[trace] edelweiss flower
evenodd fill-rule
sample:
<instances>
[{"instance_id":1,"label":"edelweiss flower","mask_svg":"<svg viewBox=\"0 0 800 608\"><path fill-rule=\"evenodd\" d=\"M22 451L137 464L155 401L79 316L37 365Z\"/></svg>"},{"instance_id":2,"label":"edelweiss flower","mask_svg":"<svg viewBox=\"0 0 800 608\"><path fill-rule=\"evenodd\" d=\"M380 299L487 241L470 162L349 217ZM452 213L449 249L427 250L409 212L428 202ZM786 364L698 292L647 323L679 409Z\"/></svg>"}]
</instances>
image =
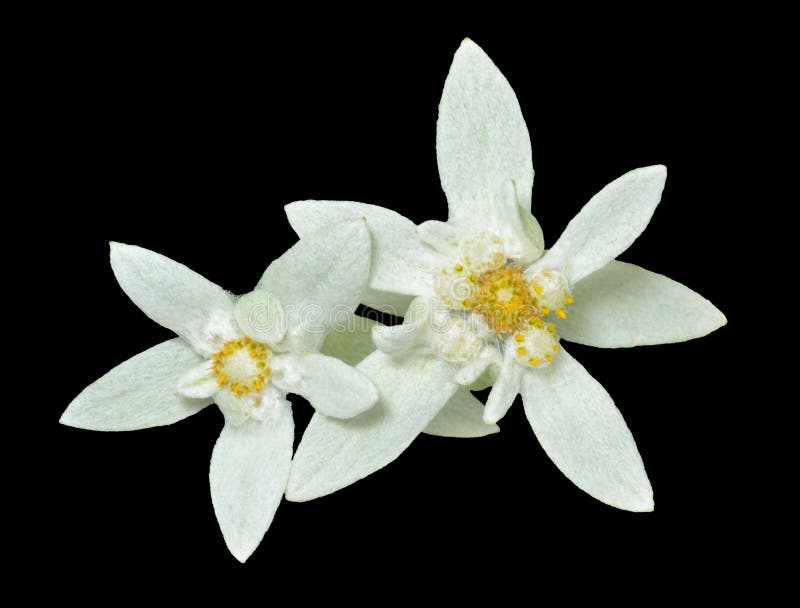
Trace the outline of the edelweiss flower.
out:
<instances>
[{"instance_id":1,"label":"edelweiss flower","mask_svg":"<svg viewBox=\"0 0 800 608\"><path fill-rule=\"evenodd\" d=\"M662 165L637 169L609 184L587 203L544 257L541 231L529 211L533 174L529 135L513 90L482 49L467 39L457 51L444 88L437 127L437 156L442 185L449 203L448 222L429 221L417 226L391 210L360 203L305 201L286 206L290 223L301 236L327 223L351 217L367 217L373 240L373 261L366 303L381 306L388 291L417 297L408 310L403 325L373 329L377 351L358 366L375 380L382 397L375 409L348 422L315 415L298 449L286 496L291 500L306 500L334 491L367 475L395 459L460 387L494 382L483 415L489 424L501 419L520 392L531 427L555 464L579 487L605 503L635 512L653 509L652 490L632 436L609 395L561 346L560 338L600 347L621 347L682 341L705 335L723 325L726 318L707 300L671 279L613 259L626 250L647 225L660 199L667 172Z\"/></svg>"},{"instance_id":2,"label":"edelweiss flower","mask_svg":"<svg viewBox=\"0 0 800 608\"><path fill-rule=\"evenodd\" d=\"M303 396L320 412L332 417L352 417L370 408L377 400L376 388L366 376L340 360L316 352L337 313L351 314L358 304L369 271L370 239L363 220L348 220L301 240L268 267L254 292L238 298L184 266L152 251L124 244L111 244L111 266L124 292L152 319L180 336L153 347L120 364L82 392L65 411L60 421L69 426L102 431L123 431L172 424L216 402L225 417L225 425L212 453L209 484L215 512L228 548L243 563L257 547L271 523L285 489L291 465L294 430L291 406L285 397L289 391Z\"/></svg>"}]
</instances>

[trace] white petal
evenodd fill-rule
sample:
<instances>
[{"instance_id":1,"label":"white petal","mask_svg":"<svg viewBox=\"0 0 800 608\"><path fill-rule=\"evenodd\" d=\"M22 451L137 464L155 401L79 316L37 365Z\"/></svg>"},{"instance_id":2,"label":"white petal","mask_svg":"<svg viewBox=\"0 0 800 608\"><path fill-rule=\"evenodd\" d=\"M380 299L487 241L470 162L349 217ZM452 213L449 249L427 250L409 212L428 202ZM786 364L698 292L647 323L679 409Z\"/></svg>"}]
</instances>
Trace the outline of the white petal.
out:
<instances>
[{"instance_id":1,"label":"white petal","mask_svg":"<svg viewBox=\"0 0 800 608\"><path fill-rule=\"evenodd\" d=\"M320 354L312 353L300 355L289 354L276 356L272 365L274 373L273 381L277 387L287 392L298 394L307 399L316 410L325 415L340 418L350 418L362 413L372 407L378 399L377 389L370 379L361 371L335 358Z\"/></svg>"},{"instance_id":2,"label":"white petal","mask_svg":"<svg viewBox=\"0 0 800 608\"><path fill-rule=\"evenodd\" d=\"M389 326L378 325L373 328L372 332L372 336L375 347L387 354L397 354L406 352L421 344L424 338L424 323L404 323L399 325Z\"/></svg>"},{"instance_id":3,"label":"white petal","mask_svg":"<svg viewBox=\"0 0 800 608\"><path fill-rule=\"evenodd\" d=\"M370 265L371 247L369 233L363 220L350 219L326 226L302 238L279 258L271 263L260 280L257 289L263 289L275 295L281 303L291 332L299 332L316 339L317 347L321 344L328 329L354 311L360 301L366 283Z\"/></svg>"},{"instance_id":4,"label":"white petal","mask_svg":"<svg viewBox=\"0 0 800 608\"><path fill-rule=\"evenodd\" d=\"M225 418L226 424L239 425L252 418L261 421L269 421L279 416L282 412L291 407L290 403L286 398L286 392L278 389L271 384L267 384L260 392L245 394L238 396L227 388L220 390L214 395L214 399Z\"/></svg>"},{"instance_id":5,"label":"white petal","mask_svg":"<svg viewBox=\"0 0 800 608\"><path fill-rule=\"evenodd\" d=\"M570 307L567 319L558 323L558 330L563 339L592 346L612 348L680 342L704 336L726 324L726 318L713 304L687 287L664 276L627 263L613 261L577 284L573 290L575 304Z\"/></svg>"},{"instance_id":6,"label":"white petal","mask_svg":"<svg viewBox=\"0 0 800 608\"><path fill-rule=\"evenodd\" d=\"M521 229L527 240L538 254L537 257L542 255L545 250L544 238L542 229L539 223L529 210L520 208L520 221Z\"/></svg>"},{"instance_id":7,"label":"white petal","mask_svg":"<svg viewBox=\"0 0 800 608\"><path fill-rule=\"evenodd\" d=\"M544 243L541 229L529 211L521 209L517 200L517 193L514 182L509 180L503 183L496 195L492 206L491 225L503 241L506 256L522 264L527 264L540 257L544 251ZM523 214L527 217L527 222L523 222Z\"/></svg>"},{"instance_id":8,"label":"white petal","mask_svg":"<svg viewBox=\"0 0 800 608\"><path fill-rule=\"evenodd\" d=\"M324 354L340 359L346 363L354 366L376 349L372 339L372 328L381 325L376 321L356 315L350 315L343 323L335 325L327 335L321 351Z\"/></svg>"},{"instance_id":9,"label":"white petal","mask_svg":"<svg viewBox=\"0 0 800 608\"><path fill-rule=\"evenodd\" d=\"M506 183L513 183L516 201L522 210L529 211L533 176L530 138L515 93L505 78L485 53L473 41L465 40L455 54L442 94L437 125L437 158L442 186L447 196L449 208L449 222L462 227L497 229L486 222L494 222L496 198Z\"/></svg>"},{"instance_id":10,"label":"white petal","mask_svg":"<svg viewBox=\"0 0 800 608\"><path fill-rule=\"evenodd\" d=\"M478 391L483 390L492 386L498 377L501 367L502 357L497 356L497 362L492 362L475 381L467 386L471 391Z\"/></svg>"},{"instance_id":11,"label":"white petal","mask_svg":"<svg viewBox=\"0 0 800 608\"><path fill-rule=\"evenodd\" d=\"M176 390L178 380L189 370L196 366L202 359L182 339L171 339L140 353L117 366L81 392L72 402L61 417L60 422L68 426L101 431L127 431L171 424L196 413L211 403L211 399L190 399L178 394Z\"/></svg>"},{"instance_id":12,"label":"white petal","mask_svg":"<svg viewBox=\"0 0 800 608\"><path fill-rule=\"evenodd\" d=\"M297 201L286 206L286 214L293 229L302 236L332 222L356 218L365 218L372 238L373 254L369 285L373 289L410 295L433 295L432 274L445 263L442 257L422 242L417 233L417 228L410 220L391 210L378 206L361 203L337 201L308 201Z\"/></svg>"},{"instance_id":13,"label":"white petal","mask_svg":"<svg viewBox=\"0 0 800 608\"><path fill-rule=\"evenodd\" d=\"M560 470L581 489L606 504L631 511L651 511L653 507L652 490L633 438L620 413L603 387L575 360L562 349L551 366L543 370L527 370L524 376L522 386L523 401L527 417L542 447Z\"/></svg>"},{"instance_id":14,"label":"white petal","mask_svg":"<svg viewBox=\"0 0 800 608\"><path fill-rule=\"evenodd\" d=\"M110 258L113 271L121 287L134 303L151 319L183 337L199 352L210 354L218 348L218 325L229 326L233 311L233 297L221 288L185 266L162 255L143 248L117 243L111 243Z\"/></svg>"},{"instance_id":15,"label":"white petal","mask_svg":"<svg viewBox=\"0 0 800 608\"><path fill-rule=\"evenodd\" d=\"M231 552L239 561L244 562L258 546L271 523L282 498L290 471L294 430L291 408L286 407L279 417L266 422L249 420L240 425L226 424L215 445L211 460L209 479L214 510L227 546Z\"/></svg>"},{"instance_id":16,"label":"white petal","mask_svg":"<svg viewBox=\"0 0 800 608\"><path fill-rule=\"evenodd\" d=\"M376 348L388 354L395 354L406 353L412 350L423 350L430 353L431 330L436 326L436 322L431 321L431 315L444 314L445 309L433 299L424 297L417 297L412 300L407 308L405 317L402 324L387 326L376 324L372 331L372 338ZM448 325L443 322L445 327Z\"/></svg>"},{"instance_id":17,"label":"white petal","mask_svg":"<svg viewBox=\"0 0 800 608\"><path fill-rule=\"evenodd\" d=\"M490 344L486 344L481 350L475 358L459 367L455 374L455 378L458 383L465 386L472 386L481 378L490 366L500 366L502 357L497 346Z\"/></svg>"},{"instance_id":18,"label":"white petal","mask_svg":"<svg viewBox=\"0 0 800 608\"><path fill-rule=\"evenodd\" d=\"M517 363L513 351L513 345L509 339L506 347L501 368L488 397L484 412L484 420L488 423L495 423L503 418L512 405L517 395L520 391L522 376L525 369Z\"/></svg>"},{"instance_id":19,"label":"white petal","mask_svg":"<svg viewBox=\"0 0 800 608\"><path fill-rule=\"evenodd\" d=\"M437 251L447 258L455 258L458 254L457 250L459 243L464 236L463 232L451 224L444 222L433 220L422 222L417 227L417 232L420 238L423 242Z\"/></svg>"},{"instance_id":20,"label":"white petal","mask_svg":"<svg viewBox=\"0 0 800 608\"><path fill-rule=\"evenodd\" d=\"M254 400L251 395L244 395L240 398L226 388L217 392L214 396L214 400L224 417L226 424L240 425L250 419L250 414Z\"/></svg>"},{"instance_id":21,"label":"white petal","mask_svg":"<svg viewBox=\"0 0 800 608\"><path fill-rule=\"evenodd\" d=\"M626 250L647 226L660 200L667 173L663 164L633 170L613 181L592 198L570 222L556 243L540 261L532 265L526 273L531 276L540 269L553 269L562 271L573 285L582 278L601 268Z\"/></svg>"},{"instance_id":22,"label":"white petal","mask_svg":"<svg viewBox=\"0 0 800 608\"><path fill-rule=\"evenodd\" d=\"M279 344L286 331L286 323L280 303L275 296L264 290L256 290L239 298L235 305L235 317L242 331L254 340L271 345Z\"/></svg>"},{"instance_id":23,"label":"white petal","mask_svg":"<svg viewBox=\"0 0 800 608\"><path fill-rule=\"evenodd\" d=\"M424 433L438 436L458 438L476 438L499 432L499 427L495 424L488 424L483 421L484 405L465 388L460 388L425 429Z\"/></svg>"},{"instance_id":24,"label":"white petal","mask_svg":"<svg viewBox=\"0 0 800 608\"><path fill-rule=\"evenodd\" d=\"M190 398L210 398L218 391L217 374L212 370L213 363L209 359L202 362L189 370L179 379L175 388L178 393Z\"/></svg>"},{"instance_id":25,"label":"white petal","mask_svg":"<svg viewBox=\"0 0 800 608\"><path fill-rule=\"evenodd\" d=\"M350 420L338 420L315 414L306 430L295 455L286 495L288 500L305 501L331 493L363 478L395 460L428 425L457 390L449 366L433 357L409 357L398 359L376 350L357 367L373 379L382 397L377 405L362 415Z\"/></svg>"}]
</instances>

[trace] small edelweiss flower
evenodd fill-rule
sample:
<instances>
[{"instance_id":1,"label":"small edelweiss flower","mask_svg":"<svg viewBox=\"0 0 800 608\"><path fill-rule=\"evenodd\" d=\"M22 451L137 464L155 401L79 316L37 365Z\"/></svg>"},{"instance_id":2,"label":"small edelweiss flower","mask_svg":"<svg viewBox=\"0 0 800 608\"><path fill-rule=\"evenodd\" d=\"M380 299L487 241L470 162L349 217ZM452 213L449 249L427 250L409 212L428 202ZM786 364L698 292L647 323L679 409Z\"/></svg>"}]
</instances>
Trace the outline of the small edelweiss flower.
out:
<instances>
[{"instance_id":1,"label":"small edelweiss flower","mask_svg":"<svg viewBox=\"0 0 800 608\"><path fill-rule=\"evenodd\" d=\"M211 458L210 483L213 506L227 546L242 563L254 552L270 525L285 490L291 466L294 429L292 410L285 396L290 392L304 396L316 410L334 418L348 418L366 411L378 401L375 386L363 373L335 358L318 352L327 333L340 315L350 316L359 302L369 272L370 236L362 220L348 220L302 239L268 267L254 292L237 298L186 267L152 251L133 246L111 243L111 266L124 292L152 319L180 336L159 344L117 366L77 396L61 417L62 424L91 430L124 431L171 424L196 413L215 401L226 421Z\"/></svg>"},{"instance_id":2,"label":"small edelweiss flower","mask_svg":"<svg viewBox=\"0 0 800 608\"><path fill-rule=\"evenodd\" d=\"M437 126L437 156L442 186L448 198L448 222L428 221L418 226L389 209L353 202L302 201L286 206L290 223L300 235L348 217L366 217L373 240L373 261L364 303L379 308L411 302L402 325L372 329L377 351L358 364L377 384L382 397L375 409L350 423L339 423L315 415L299 446L287 491L289 500L308 500L348 485L393 461L436 417L457 391L493 385L483 412L485 423L497 423L521 392L527 417L540 443L561 471L582 489L607 504L634 511L652 510L652 490L631 433L607 392L562 347L561 338L597 347L622 347L683 341L702 336L726 324L723 314L697 293L663 276L616 260L644 230L661 198L667 171L662 165L633 170L605 187L585 205L546 255L541 230L530 212L533 172L528 131L512 88L480 47L466 39L457 52L444 87Z\"/></svg>"}]
</instances>

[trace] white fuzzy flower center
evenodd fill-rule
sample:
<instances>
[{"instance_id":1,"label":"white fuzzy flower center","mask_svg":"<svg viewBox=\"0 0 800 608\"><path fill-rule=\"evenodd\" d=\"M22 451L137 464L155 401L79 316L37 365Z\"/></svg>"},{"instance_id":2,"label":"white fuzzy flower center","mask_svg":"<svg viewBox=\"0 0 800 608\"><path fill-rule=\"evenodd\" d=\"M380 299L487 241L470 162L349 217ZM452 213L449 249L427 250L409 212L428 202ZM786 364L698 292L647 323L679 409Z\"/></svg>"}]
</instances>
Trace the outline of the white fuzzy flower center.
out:
<instances>
[{"instance_id":1,"label":"white fuzzy flower center","mask_svg":"<svg viewBox=\"0 0 800 608\"><path fill-rule=\"evenodd\" d=\"M526 275L522 267L508 260L502 249L502 240L492 233L481 232L464 239L459 245L460 259L437 274L435 281L435 290L440 300L457 311L470 311L480 316L499 339L515 339L514 352L519 363L529 366L543 366L549 364L560 349L555 324L548 320L549 315L563 319L567 317L566 307L574 302L565 276L556 270L542 270L532 277ZM437 340L439 355L448 360L467 360L481 349L470 340L454 338L450 333L443 334ZM462 348L463 358L458 359L455 352Z\"/></svg>"},{"instance_id":2,"label":"white fuzzy flower center","mask_svg":"<svg viewBox=\"0 0 800 608\"><path fill-rule=\"evenodd\" d=\"M213 364L212 369L217 376L217 383L220 388L226 387L238 396L261 391L268 381L271 371L269 365L270 351L266 345L252 340L245 336L226 342L221 350L212 355Z\"/></svg>"},{"instance_id":3,"label":"white fuzzy flower center","mask_svg":"<svg viewBox=\"0 0 800 608\"><path fill-rule=\"evenodd\" d=\"M467 320L458 317L450 321L447 327L443 328L435 334L434 345L437 354L443 359L452 363L463 363L471 360L476 356L483 346L483 340L470 328Z\"/></svg>"}]
</instances>

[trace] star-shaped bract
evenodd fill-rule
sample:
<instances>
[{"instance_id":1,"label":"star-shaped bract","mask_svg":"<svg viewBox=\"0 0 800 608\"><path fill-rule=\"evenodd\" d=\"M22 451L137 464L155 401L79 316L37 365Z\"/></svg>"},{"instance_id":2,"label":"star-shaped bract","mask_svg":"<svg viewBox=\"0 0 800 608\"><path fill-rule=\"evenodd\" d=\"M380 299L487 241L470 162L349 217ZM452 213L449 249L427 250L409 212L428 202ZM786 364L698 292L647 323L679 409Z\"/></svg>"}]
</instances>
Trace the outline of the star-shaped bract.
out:
<instances>
[{"instance_id":1,"label":"star-shaped bract","mask_svg":"<svg viewBox=\"0 0 800 608\"><path fill-rule=\"evenodd\" d=\"M297 451L287 493L289 500L308 500L342 488L393 461L434 419L460 388L494 383L483 416L489 424L498 421L521 392L527 416L542 446L562 472L583 490L607 504L637 512L653 508L652 490L631 433L606 390L561 347L559 336L578 343L604 347L622 347L683 341L705 335L725 324L725 317L711 303L683 285L633 265L614 260L643 232L660 200L667 172L663 165L637 169L610 183L587 203L546 255L540 228L530 212L533 173L529 135L516 98L508 82L480 48L467 39L457 51L442 94L437 127L437 160L449 210L448 222L429 221L418 226L391 210L357 202L301 201L286 206L291 225L301 235L343 218L366 217L373 240L373 260L365 303L382 309L414 297L402 325L372 329L377 350L357 365L374 380L382 396L376 408L347 422L315 414Z\"/></svg>"},{"instance_id":2,"label":"star-shaped bract","mask_svg":"<svg viewBox=\"0 0 800 608\"><path fill-rule=\"evenodd\" d=\"M152 319L180 336L150 348L117 366L77 396L60 419L66 425L93 430L124 431L171 424L189 416L216 401L226 420L211 457L210 486L214 509L227 546L236 558L244 562L255 550L270 525L285 490L291 466L294 431L292 412L285 395L290 392L304 396L318 411L333 417L353 417L369 409L377 400L377 391L366 375L338 359L318 352L325 338L342 314L350 316L359 302L367 279L371 252L369 234L362 218L333 224L301 240L268 267L254 292L237 298L185 266L151 251L133 246L111 243L111 265L124 292Z\"/></svg>"}]
</instances>

